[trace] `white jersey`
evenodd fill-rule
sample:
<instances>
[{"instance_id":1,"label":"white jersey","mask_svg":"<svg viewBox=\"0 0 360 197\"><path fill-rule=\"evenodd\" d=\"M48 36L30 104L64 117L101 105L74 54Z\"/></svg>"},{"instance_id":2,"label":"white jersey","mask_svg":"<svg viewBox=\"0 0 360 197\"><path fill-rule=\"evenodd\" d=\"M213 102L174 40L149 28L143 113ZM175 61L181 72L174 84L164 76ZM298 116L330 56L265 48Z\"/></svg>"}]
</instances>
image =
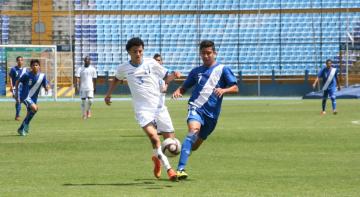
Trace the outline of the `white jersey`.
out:
<instances>
[{"instance_id":1,"label":"white jersey","mask_svg":"<svg viewBox=\"0 0 360 197\"><path fill-rule=\"evenodd\" d=\"M89 66L87 67L83 66L79 68L78 67L76 74L75 72L75 76L80 78L80 91L94 91L94 87L93 80L95 78L97 78L96 70L93 66Z\"/></svg>"},{"instance_id":2,"label":"white jersey","mask_svg":"<svg viewBox=\"0 0 360 197\"><path fill-rule=\"evenodd\" d=\"M154 60L155 59L149 58L144 58L142 64L136 67L128 62L122 64L118 67L116 75L115 75L117 79L122 80L126 78L131 92L135 112L144 111L156 111L164 107L164 103L162 100L162 96L159 80L163 79L167 75L168 71Z\"/></svg>"},{"instance_id":3,"label":"white jersey","mask_svg":"<svg viewBox=\"0 0 360 197\"><path fill-rule=\"evenodd\" d=\"M159 82L160 92L161 90L160 102L162 106L165 106L165 102L166 92L164 92L165 87L166 85L164 80L162 79L160 79Z\"/></svg>"}]
</instances>

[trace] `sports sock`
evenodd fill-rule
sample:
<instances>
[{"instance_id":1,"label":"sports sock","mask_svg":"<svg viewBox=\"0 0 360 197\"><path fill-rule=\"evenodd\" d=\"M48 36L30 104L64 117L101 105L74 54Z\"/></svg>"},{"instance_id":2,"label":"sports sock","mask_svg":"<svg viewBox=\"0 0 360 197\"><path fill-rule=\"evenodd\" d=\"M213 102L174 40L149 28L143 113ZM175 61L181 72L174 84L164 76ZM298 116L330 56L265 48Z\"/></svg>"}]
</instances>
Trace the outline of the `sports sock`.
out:
<instances>
[{"instance_id":1,"label":"sports sock","mask_svg":"<svg viewBox=\"0 0 360 197\"><path fill-rule=\"evenodd\" d=\"M189 132L183 142L181 150L180 157L177 170L184 170L191 152L192 146L198 138L196 133L190 132Z\"/></svg>"},{"instance_id":2,"label":"sports sock","mask_svg":"<svg viewBox=\"0 0 360 197\"><path fill-rule=\"evenodd\" d=\"M322 111L325 111L326 103L326 99L322 99Z\"/></svg>"},{"instance_id":3,"label":"sports sock","mask_svg":"<svg viewBox=\"0 0 360 197\"><path fill-rule=\"evenodd\" d=\"M333 111L336 111L336 101L335 97L331 97L332 107Z\"/></svg>"},{"instance_id":4,"label":"sports sock","mask_svg":"<svg viewBox=\"0 0 360 197\"><path fill-rule=\"evenodd\" d=\"M34 112L31 110L30 110L27 115L25 119L24 118L24 123L27 124L29 124L32 119L36 113L36 111Z\"/></svg>"},{"instance_id":5,"label":"sports sock","mask_svg":"<svg viewBox=\"0 0 360 197\"><path fill-rule=\"evenodd\" d=\"M21 103L20 102L16 102L15 106L16 110L16 117L19 117L21 109Z\"/></svg>"},{"instance_id":6,"label":"sports sock","mask_svg":"<svg viewBox=\"0 0 360 197\"><path fill-rule=\"evenodd\" d=\"M85 106L86 100L84 99L81 100L81 105L82 115L84 115L86 111L85 108Z\"/></svg>"},{"instance_id":7,"label":"sports sock","mask_svg":"<svg viewBox=\"0 0 360 197\"><path fill-rule=\"evenodd\" d=\"M164 155L161 149L161 147L159 147L154 149L153 148L154 155L159 159L166 170L169 170L171 167L167 157Z\"/></svg>"},{"instance_id":8,"label":"sports sock","mask_svg":"<svg viewBox=\"0 0 360 197\"><path fill-rule=\"evenodd\" d=\"M86 108L86 112L88 112L90 109L93 102L93 99L91 98L87 98L86 101L86 106L85 104Z\"/></svg>"}]
</instances>

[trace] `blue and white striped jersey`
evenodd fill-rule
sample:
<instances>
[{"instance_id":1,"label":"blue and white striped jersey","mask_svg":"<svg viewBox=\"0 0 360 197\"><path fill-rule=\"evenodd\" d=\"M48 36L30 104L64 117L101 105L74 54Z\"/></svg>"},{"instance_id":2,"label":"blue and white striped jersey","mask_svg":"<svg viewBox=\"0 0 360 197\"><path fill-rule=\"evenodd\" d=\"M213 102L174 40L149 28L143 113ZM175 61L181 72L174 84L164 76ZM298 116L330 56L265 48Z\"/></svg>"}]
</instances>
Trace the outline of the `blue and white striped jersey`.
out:
<instances>
[{"instance_id":1,"label":"blue and white striped jersey","mask_svg":"<svg viewBox=\"0 0 360 197\"><path fill-rule=\"evenodd\" d=\"M209 67L203 65L199 67L194 68L189 74L182 87L186 90L194 86L191 96L189 100L189 107L194 107L205 115L211 118L217 119L220 113L221 109L222 98L214 94L214 88L226 88L231 86L237 84L237 80L230 68L225 66L221 64L216 64L216 65Z\"/></svg>"},{"instance_id":2,"label":"blue and white striped jersey","mask_svg":"<svg viewBox=\"0 0 360 197\"><path fill-rule=\"evenodd\" d=\"M29 97L36 103L37 98L41 87L42 86L45 88L47 85L47 81L46 77L44 73L37 73L36 76L33 72L29 71L30 72L27 72L18 80L23 84L22 89L20 92L20 100L22 101L28 98Z\"/></svg>"}]
</instances>

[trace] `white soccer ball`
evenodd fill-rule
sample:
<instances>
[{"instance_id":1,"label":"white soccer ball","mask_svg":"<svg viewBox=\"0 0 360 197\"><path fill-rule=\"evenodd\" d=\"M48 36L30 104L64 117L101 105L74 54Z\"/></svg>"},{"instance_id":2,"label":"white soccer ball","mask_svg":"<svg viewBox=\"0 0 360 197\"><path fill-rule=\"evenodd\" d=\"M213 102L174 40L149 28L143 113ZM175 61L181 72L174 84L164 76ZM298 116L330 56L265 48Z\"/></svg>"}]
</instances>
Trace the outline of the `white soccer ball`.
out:
<instances>
[{"instance_id":1,"label":"white soccer ball","mask_svg":"<svg viewBox=\"0 0 360 197\"><path fill-rule=\"evenodd\" d=\"M161 145L162 152L168 157L174 157L178 155L180 153L181 149L181 145L180 141L176 138L168 138L164 140Z\"/></svg>"}]
</instances>

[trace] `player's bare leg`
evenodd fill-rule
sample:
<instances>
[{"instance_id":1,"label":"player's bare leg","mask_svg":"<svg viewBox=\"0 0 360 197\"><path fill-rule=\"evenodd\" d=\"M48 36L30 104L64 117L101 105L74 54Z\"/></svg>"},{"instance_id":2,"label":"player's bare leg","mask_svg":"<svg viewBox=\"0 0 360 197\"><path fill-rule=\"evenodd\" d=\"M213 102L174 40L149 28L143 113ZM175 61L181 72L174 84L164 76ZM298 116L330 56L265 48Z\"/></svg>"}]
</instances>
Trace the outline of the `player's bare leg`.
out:
<instances>
[{"instance_id":1,"label":"player's bare leg","mask_svg":"<svg viewBox=\"0 0 360 197\"><path fill-rule=\"evenodd\" d=\"M175 171L171 168L170 164L166 156L162 153L160 139L157 133L156 129L152 123L150 123L143 127L144 132L146 133L150 140L152 144L153 150L154 155L153 155L152 159L154 163L154 177L159 178L161 174L161 169L158 164L160 163L156 160L159 160L166 170L168 174L168 176L171 181L175 181L177 179Z\"/></svg>"}]
</instances>

